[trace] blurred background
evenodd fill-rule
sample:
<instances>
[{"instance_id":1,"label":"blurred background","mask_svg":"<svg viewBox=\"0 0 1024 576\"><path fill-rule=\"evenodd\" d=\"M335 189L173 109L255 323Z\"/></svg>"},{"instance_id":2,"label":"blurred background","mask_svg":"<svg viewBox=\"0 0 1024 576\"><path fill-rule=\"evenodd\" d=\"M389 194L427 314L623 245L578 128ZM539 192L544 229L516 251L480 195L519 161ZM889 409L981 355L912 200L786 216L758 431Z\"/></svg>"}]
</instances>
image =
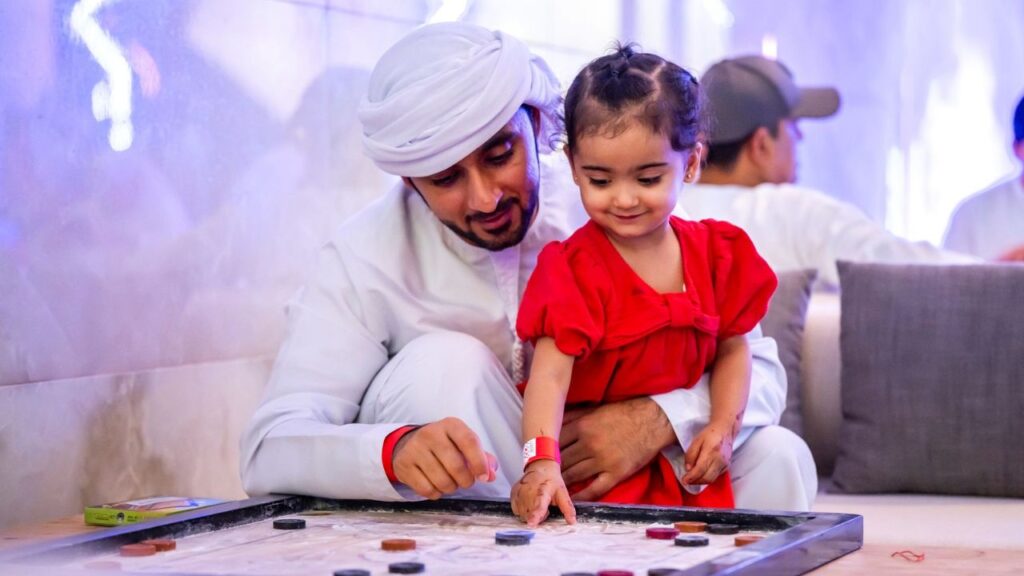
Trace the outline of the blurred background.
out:
<instances>
[{"instance_id":1,"label":"blurred background","mask_svg":"<svg viewBox=\"0 0 1024 576\"><path fill-rule=\"evenodd\" d=\"M699 73L720 57L762 52L788 64L801 84L838 86L844 102L837 118L801 123L800 182L855 205L899 235L939 242L956 203L1014 170L1010 149L1012 108L1024 90L1024 3L1019 0L516 0L0 0L0 386L270 355L283 337L285 302L301 284L317 248L335 225L382 193L393 180L362 157L355 111L374 61L397 39L424 22L459 19L504 30L525 40L567 83L581 66L619 40L632 40Z\"/></svg>"}]
</instances>

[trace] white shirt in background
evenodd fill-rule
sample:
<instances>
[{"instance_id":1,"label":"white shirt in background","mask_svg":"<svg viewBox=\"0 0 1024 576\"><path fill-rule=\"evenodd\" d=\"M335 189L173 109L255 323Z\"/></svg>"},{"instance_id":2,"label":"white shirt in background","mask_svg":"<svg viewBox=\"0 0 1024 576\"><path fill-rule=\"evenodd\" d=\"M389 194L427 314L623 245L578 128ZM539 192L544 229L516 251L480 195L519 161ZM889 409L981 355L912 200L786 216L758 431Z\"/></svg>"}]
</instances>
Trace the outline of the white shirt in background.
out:
<instances>
[{"instance_id":1,"label":"white shirt in background","mask_svg":"<svg viewBox=\"0 0 1024 576\"><path fill-rule=\"evenodd\" d=\"M1024 244L1024 187L1021 182L1021 176L1017 175L1010 179L1001 182L964 200L955 210L946 233L944 246L948 249L971 254L987 260L995 259L1013 248Z\"/></svg>"},{"instance_id":2,"label":"white shirt in background","mask_svg":"<svg viewBox=\"0 0 1024 576\"><path fill-rule=\"evenodd\" d=\"M819 286L837 287L839 282L836 261L840 260L870 262L909 263L967 263L975 261L971 257L942 250L926 242L915 242L893 235L854 206L834 199L816 190L793 185L764 184L754 187L727 185L696 184L683 188L679 204L688 216L696 220L709 218L728 221L744 229L751 238L761 255L776 272L803 269L817 269Z\"/></svg>"}]
</instances>

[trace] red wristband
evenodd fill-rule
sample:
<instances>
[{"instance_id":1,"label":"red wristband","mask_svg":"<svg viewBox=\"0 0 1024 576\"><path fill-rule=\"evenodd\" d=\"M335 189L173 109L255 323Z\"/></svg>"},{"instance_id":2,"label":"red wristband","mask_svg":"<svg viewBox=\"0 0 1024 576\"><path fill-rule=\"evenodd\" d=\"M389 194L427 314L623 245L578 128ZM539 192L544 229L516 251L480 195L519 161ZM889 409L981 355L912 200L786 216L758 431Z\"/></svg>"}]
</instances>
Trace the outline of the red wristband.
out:
<instances>
[{"instance_id":1,"label":"red wristband","mask_svg":"<svg viewBox=\"0 0 1024 576\"><path fill-rule=\"evenodd\" d=\"M404 435L419 427L415 425L409 425L397 429L388 434L384 441L382 449L382 460L384 471L390 482L398 482L393 469L393 452L397 444Z\"/></svg>"},{"instance_id":2,"label":"red wristband","mask_svg":"<svg viewBox=\"0 0 1024 576\"><path fill-rule=\"evenodd\" d=\"M556 439L551 437L539 436L526 442L523 447L523 452L524 468L535 460L552 460L560 464L561 462L559 445Z\"/></svg>"}]
</instances>

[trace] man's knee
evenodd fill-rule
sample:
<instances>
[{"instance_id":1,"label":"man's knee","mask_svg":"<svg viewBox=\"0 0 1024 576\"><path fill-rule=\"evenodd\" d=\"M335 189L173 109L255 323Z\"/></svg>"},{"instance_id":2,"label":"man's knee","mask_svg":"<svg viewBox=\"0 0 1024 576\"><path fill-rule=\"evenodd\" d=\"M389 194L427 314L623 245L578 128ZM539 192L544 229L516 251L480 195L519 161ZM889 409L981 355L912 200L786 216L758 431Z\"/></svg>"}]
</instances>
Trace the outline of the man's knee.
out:
<instances>
[{"instance_id":1,"label":"man's knee","mask_svg":"<svg viewBox=\"0 0 1024 576\"><path fill-rule=\"evenodd\" d=\"M751 460L746 466L756 466L761 462L770 460L776 463L779 467L800 471L805 474L809 466L811 474L817 476L814 461L806 442L792 431L780 426L764 426L754 432L740 450L744 454L749 456Z\"/></svg>"},{"instance_id":2,"label":"man's knee","mask_svg":"<svg viewBox=\"0 0 1024 576\"><path fill-rule=\"evenodd\" d=\"M466 410L474 410L483 398L490 399L497 396L507 403L515 393L508 374L494 353L482 341L463 333L443 331L423 335L409 342L380 373L372 386L376 389L363 400L378 403L381 416L390 413L396 417L431 420L448 415L459 415Z\"/></svg>"},{"instance_id":3,"label":"man's knee","mask_svg":"<svg viewBox=\"0 0 1024 576\"><path fill-rule=\"evenodd\" d=\"M799 436L781 426L766 426L755 431L743 446L736 452L733 462L733 481L738 507L770 509L808 510L813 503L817 490L817 474L813 458L807 445Z\"/></svg>"}]
</instances>

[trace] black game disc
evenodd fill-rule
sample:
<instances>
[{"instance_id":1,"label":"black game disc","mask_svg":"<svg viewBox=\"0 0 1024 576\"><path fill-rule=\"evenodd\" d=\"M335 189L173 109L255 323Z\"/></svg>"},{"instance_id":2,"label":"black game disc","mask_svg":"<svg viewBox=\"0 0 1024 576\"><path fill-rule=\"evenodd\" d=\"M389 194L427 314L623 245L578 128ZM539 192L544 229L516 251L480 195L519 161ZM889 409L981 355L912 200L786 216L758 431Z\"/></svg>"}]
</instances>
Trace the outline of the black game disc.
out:
<instances>
[{"instance_id":1,"label":"black game disc","mask_svg":"<svg viewBox=\"0 0 1024 576\"><path fill-rule=\"evenodd\" d=\"M676 537L674 540L675 546L690 547L696 547L707 546L709 543L709 539L705 536L693 534L684 534Z\"/></svg>"},{"instance_id":2,"label":"black game disc","mask_svg":"<svg viewBox=\"0 0 1024 576\"><path fill-rule=\"evenodd\" d=\"M306 523L305 519L289 518L279 519L273 521L273 528L283 530L296 530L303 529L306 527Z\"/></svg>"},{"instance_id":3,"label":"black game disc","mask_svg":"<svg viewBox=\"0 0 1024 576\"><path fill-rule=\"evenodd\" d=\"M495 537L495 542L500 545L511 546L517 546L528 545L532 541L530 537L523 535L505 535L498 533Z\"/></svg>"},{"instance_id":4,"label":"black game disc","mask_svg":"<svg viewBox=\"0 0 1024 576\"><path fill-rule=\"evenodd\" d=\"M425 566L423 563L415 562L398 562L389 564L388 568L390 573L401 574L415 574L425 572Z\"/></svg>"},{"instance_id":5,"label":"black game disc","mask_svg":"<svg viewBox=\"0 0 1024 576\"><path fill-rule=\"evenodd\" d=\"M728 535L737 534L739 531L739 526L735 524L708 524L706 531L711 534Z\"/></svg>"}]
</instances>

